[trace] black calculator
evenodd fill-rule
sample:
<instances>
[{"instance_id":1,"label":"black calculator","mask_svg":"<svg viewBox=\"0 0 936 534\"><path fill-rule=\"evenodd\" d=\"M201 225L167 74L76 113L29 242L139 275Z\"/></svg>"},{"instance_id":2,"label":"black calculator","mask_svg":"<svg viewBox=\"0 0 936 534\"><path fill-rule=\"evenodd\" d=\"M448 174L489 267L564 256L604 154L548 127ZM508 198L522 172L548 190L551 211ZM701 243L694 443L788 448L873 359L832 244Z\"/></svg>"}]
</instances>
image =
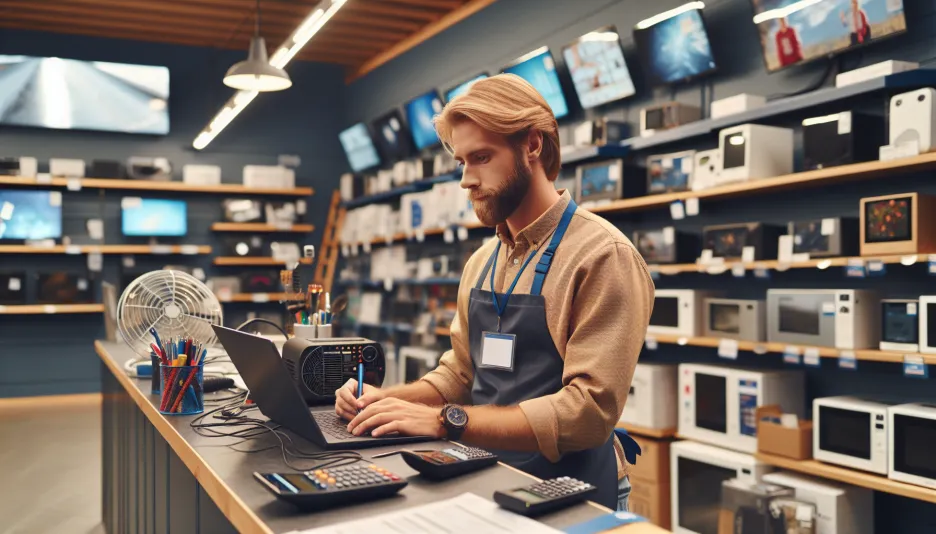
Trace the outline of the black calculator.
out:
<instances>
[{"instance_id":1,"label":"black calculator","mask_svg":"<svg viewBox=\"0 0 936 534\"><path fill-rule=\"evenodd\" d=\"M342 504L356 503L394 495L408 484L397 475L375 465L369 465L354 465L322 469L300 473L254 473L254 477L269 491L278 497L298 507L306 509L313 508L317 509Z\"/></svg>"},{"instance_id":2,"label":"black calculator","mask_svg":"<svg viewBox=\"0 0 936 534\"><path fill-rule=\"evenodd\" d=\"M497 456L483 449L471 447L454 447L442 450L406 450L400 451L405 462L427 479L436 480L443 480L478 470L494 464L498 461Z\"/></svg>"},{"instance_id":3,"label":"black calculator","mask_svg":"<svg viewBox=\"0 0 936 534\"><path fill-rule=\"evenodd\" d=\"M525 516L534 516L566 507L586 499L597 491L597 487L570 477L560 477L540 482L527 486L505 491L496 491L494 495L494 501L503 508Z\"/></svg>"}]
</instances>

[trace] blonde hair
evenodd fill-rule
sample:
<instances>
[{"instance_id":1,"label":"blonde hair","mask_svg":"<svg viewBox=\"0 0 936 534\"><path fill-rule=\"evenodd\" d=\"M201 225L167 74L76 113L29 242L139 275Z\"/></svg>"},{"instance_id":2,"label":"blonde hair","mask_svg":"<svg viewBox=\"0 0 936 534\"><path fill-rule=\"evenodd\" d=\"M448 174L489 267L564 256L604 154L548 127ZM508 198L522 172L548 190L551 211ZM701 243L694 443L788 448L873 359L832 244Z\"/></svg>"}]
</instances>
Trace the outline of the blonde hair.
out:
<instances>
[{"instance_id":1,"label":"blonde hair","mask_svg":"<svg viewBox=\"0 0 936 534\"><path fill-rule=\"evenodd\" d=\"M558 130L557 122L549 105L530 83L515 74L500 74L473 83L466 92L458 96L446 105L440 114L433 119L436 130L446 150L453 154L452 133L454 125L467 119L488 131L506 136L511 144L518 145L531 130L542 133L543 144L540 159L548 179L553 182L558 176L561 164Z\"/></svg>"}]
</instances>

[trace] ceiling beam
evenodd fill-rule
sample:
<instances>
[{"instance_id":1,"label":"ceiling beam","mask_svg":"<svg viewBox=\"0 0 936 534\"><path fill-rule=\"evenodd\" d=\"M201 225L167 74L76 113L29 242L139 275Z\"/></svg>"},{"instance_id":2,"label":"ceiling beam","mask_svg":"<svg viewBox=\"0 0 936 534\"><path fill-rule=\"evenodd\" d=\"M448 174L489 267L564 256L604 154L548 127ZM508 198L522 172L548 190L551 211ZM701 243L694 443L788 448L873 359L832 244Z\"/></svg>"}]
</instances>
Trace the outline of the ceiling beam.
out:
<instances>
[{"instance_id":1,"label":"ceiling beam","mask_svg":"<svg viewBox=\"0 0 936 534\"><path fill-rule=\"evenodd\" d=\"M334 20L331 20L323 31L327 28L329 32L343 35L364 37L369 39L374 38L379 38L394 42L401 40L413 32L393 31L362 27L359 25L355 25Z\"/></svg>"},{"instance_id":2,"label":"ceiling beam","mask_svg":"<svg viewBox=\"0 0 936 534\"><path fill-rule=\"evenodd\" d=\"M326 35L316 35L309 44L315 43L332 48L344 48L370 50L376 53L386 48L386 44L363 39L358 39L350 38L339 35Z\"/></svg>"},{"instance_id":3,"label":"ceiling beam","mask_svg":"<svg viewBox=\"0 0 936 534\"><path fill-rule=\"evenodd\" d=\"M354 14L341 9L333 18L330 23L342 22L355 24L363 26L379 27L403 30L410 32L418 30L424 25L422 23L389 18Z\"/></svg>"},{"instance_id":4,"label":"ceiling beam","mask_svg":"<svg viewBox=\"0 0 936 534\"><path fill-rule=\"evenodd\" d=\"M105 9L104 21L117 13L161 15L175 15L188 18L198 18L210 22L224 20L237 22L246 19L252 22L254 17L254 9L235 9L220 7L203 6L190 1L180 4L165 1L142 3L123 0L51 0L40 3L30 0L3 0L2 5L8 8L19 9L33 7L48 11L84 13L91 13ZM263 12L263 21L296 27L306 14L285 16L281 14L270 14Z\"/></svg>"},{"instance_id":5,"label":"ceiling beam","mask_svg":"<svg viewBox=\"0 0 936 534\"><path fill-rule=\"evenodd\" d=\"M382 3L368 2L361 0L350 0L342 9L351 11L357 13L369 13L392 16L408 20L430 22L439 18L440 14L431 12L421 9L416 9L393 6Z\"/></svg>"},{"instance_id":6,"label":"ceiling beam","mask_svg":"<svg viewBox=\"0 0 936 534\"><path fill-rule=\"evenodd\" d=\"M461 0L380 0L381 2L386 3L399 4L413 6L426 7L442 11L448 11L453 10L461 6L464 2Z\"/></svg>"}]
</instances>

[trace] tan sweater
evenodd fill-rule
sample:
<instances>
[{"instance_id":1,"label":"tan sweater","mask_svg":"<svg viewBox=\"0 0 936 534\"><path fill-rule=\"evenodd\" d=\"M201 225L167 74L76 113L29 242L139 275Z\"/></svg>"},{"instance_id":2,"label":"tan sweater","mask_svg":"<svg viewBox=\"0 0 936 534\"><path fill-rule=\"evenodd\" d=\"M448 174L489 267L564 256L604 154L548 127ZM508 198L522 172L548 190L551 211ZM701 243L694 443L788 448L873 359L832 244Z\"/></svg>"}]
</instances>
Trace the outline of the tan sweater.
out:
<instances>
[{"instance_id":1,"label":"tan sweater","mask_svg":"<svg viewBox=\"0 0 936 534\"><path fill-rule=\"evenodd\" d=\"M543 287L549 333L564 363L562 389L557 393L521 402L520 406L534 431L541 453L552 462L565 453L595 447L603 443L612 431L624 408L639 353L643 344L654 300L654 286L645 263L628 238L606 220L580 208L575 213L554 257ZM468 404L474 376L468 344L468 309L470 292L496 246L496 240L490 240L470 258L463 272L458 292L457 313L451 328L452 350L442 355L439 367L422 378L437 389L447 402ZM498 236L503 243L498 257L494 283L497 293L503 293L515 277L532 247L540 251L520 277L515 294L528 294L532 286L535 265L549 241L570 199L569 192L562 192L560 200L512 240L505 225L498 227ZM627 471L620 445L615 441L620 477ZM490 290L490 279L486 278L482 289Z\"/></svg>"}]
</instances>

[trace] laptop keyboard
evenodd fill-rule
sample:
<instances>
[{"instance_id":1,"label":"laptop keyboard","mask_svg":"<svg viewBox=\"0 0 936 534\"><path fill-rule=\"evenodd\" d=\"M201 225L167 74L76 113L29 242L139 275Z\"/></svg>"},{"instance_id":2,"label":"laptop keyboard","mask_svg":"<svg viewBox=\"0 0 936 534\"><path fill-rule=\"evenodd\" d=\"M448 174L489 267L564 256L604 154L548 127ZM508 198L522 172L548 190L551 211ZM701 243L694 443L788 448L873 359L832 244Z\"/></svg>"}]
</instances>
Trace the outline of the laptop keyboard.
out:
<instances>
[{"instance_id":1,"label":"laptop keyboard","mask_svg":"<svg viewBox=\"0 0 936 534\"><path fill-rule=\"evenodd\" d=\"M347 422L341 419L337 414L330 412L317 411L311 413L321 431L326 434L340 440L346 440L361 437L370 437L370 432L366 432L360 436L356 436L347 431Z\"/></svg>"}]
</instances>

